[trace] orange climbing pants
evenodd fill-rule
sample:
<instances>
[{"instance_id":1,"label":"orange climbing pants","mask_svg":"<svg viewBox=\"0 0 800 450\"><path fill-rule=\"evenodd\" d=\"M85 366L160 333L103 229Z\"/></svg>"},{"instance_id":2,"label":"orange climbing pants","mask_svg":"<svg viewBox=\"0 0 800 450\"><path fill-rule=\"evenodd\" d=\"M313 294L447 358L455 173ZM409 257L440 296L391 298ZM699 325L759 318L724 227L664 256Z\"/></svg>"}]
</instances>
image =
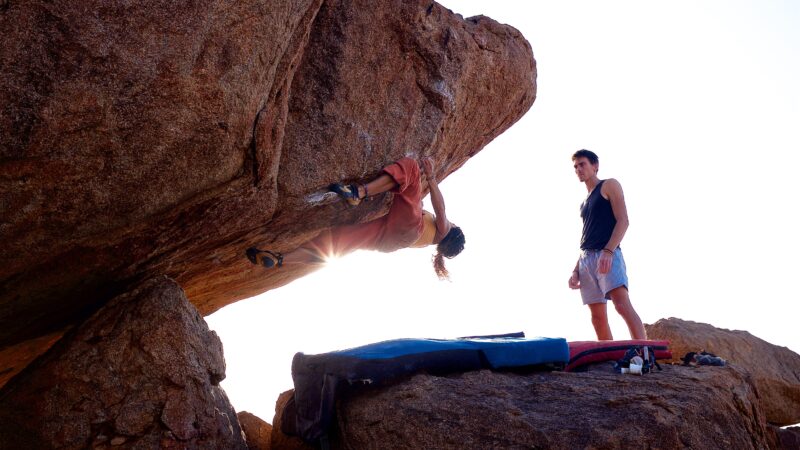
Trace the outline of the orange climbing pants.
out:
<instances>
[{"instance_id":1,"label":"orange climbing pants","mask_svg":"<svg viewBox=\"0 0 800 450\"><path fill-rule=\"evenodd\" d=\"M322 232L314 239L302 246L321 256L341 256L359 249L375 250L383 252L390 252L410 246L418 240L422 233L423 227L420 176L420 169L416 160L406 157L384 168L383 172L392 177L397 184L391 191L395 194L388 213L380 218L364 223L336 227Z\"/></svg>"}]
</instances>

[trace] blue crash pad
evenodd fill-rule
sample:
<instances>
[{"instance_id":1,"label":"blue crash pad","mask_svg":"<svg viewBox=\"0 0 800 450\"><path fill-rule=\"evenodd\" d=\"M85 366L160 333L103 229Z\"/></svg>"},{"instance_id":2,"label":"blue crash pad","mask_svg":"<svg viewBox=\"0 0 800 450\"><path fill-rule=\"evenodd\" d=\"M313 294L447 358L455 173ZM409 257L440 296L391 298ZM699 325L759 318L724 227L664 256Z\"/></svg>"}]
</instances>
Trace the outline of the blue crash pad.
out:
<instances>
[{"instance_id":1,"label":"blue crash pad","mask_svg":"<svg viewBox=\"0 0 800 450\"><path fill-rule=\"evenodd\" d=\"M560 368L569 361L569 350L566 340L561 338L525 338L522 332L506 335L463 338L447 340L437 339L401 339L385 341L354 348L315 355L295 354L292 364L292 372L295 388L294 398L288 402L283 412L282 431L287 434L299 436L309 442L314 442L324 435L332 417L337 394L342 388L366 384L376 386L386 385L420 372L443 374L483 369L504 370L543 366Z\"/></svg>"}]
</instances>

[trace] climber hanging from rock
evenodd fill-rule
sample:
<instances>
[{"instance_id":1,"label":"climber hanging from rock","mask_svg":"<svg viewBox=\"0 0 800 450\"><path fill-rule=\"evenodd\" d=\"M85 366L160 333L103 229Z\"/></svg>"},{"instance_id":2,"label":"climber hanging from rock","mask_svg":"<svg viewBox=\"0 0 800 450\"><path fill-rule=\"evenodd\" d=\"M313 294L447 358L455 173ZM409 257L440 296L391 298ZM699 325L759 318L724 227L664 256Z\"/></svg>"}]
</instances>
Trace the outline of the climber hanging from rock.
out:
<instances>
[{"instance_id":1,"label":"climber hanging from rock","mask_svg":"<svg viewBox=\"0 0 800 450\"><path fill-rule=\"evenodd\" d=\"M365 184L332 184L330 189L351 205L356 206L373 196L389 191L395 194L388 213L384 216L368 222L337 227L322 232L315 238L285 255L273 251L248 248L246 254L251 263L272 269L294 264L320 264L330 255L340 256L358 249L377 250L383 252L392 252L402 248L435 245L437 251L433 259L434 270L441 280L449 277L443 258L454 258L464 249L465 238L461 230L446 218L444 199L438 187L433 160L427 157L422 160L422 167L427 181L434 213L422 209L422 186L419 163L413 159L405 157L384 168L379 176Z\"/></svg>"}]
</instances>

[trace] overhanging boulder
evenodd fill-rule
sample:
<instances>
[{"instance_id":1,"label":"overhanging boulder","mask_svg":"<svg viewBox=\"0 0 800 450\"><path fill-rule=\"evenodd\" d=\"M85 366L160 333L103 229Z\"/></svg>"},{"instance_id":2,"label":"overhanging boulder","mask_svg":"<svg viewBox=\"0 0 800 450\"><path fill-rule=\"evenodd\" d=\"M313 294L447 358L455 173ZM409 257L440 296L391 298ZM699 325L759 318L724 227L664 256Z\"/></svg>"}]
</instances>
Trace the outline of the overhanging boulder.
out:
<instances>
[{"instance_id":1,"label":"overhanging boulder","mask_svg":"<svg viewBox=\"0 0 800 450\"><path fill-rule=\"evenodd\" d=\"M244 249L257 243L286 253L327 227L369 219L385 212L385 200L351 210L320 195L331 181L365 179L405 153L434 156L443 179L521 117L533 103L536 92L536 70L531 48L519 31L484 17L465 19L431 1L369 0L265 0L232 4L226 1L139 3L94 0L10 1L0 9L0 106L0 304L0 384L15 373L67 328L140 280L164 273L177 281L203 316L231 303L288 283L307 272L302 269L266 273L245 261ZM35 345L16 345L36 337Z\"/></svg>"}]
</instances>

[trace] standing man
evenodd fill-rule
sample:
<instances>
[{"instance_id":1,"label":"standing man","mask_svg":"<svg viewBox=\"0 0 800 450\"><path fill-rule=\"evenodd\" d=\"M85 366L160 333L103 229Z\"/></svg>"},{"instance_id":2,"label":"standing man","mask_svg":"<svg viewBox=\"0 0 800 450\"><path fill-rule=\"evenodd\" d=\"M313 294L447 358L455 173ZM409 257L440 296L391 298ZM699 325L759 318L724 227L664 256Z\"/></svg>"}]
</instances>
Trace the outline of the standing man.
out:
<instances>
[{"instance_id":1,"label":"standing man","mask_svg":"<svg viewBox=\"0 0 800 450\"><path fill-rule=\"evenodd\" d=\"M612 300L616 310L626 322L632 339L646 339L646 333L640 318L630 302L625 263L619 246L628 227L628 217L621 184L615 179L600 180L597 175L599 168L599 158L594 152L583 149L576 152L572 157L574 168L579 180L585 184L589 194L581 206L581 216L583 220L583 228L581 240L581 255L569 280L569 288L580 289L583 302L589 307L592 321L598 340L613 340L608 320L606 303L608 299Z\"/></svg>"}]
</instances>

